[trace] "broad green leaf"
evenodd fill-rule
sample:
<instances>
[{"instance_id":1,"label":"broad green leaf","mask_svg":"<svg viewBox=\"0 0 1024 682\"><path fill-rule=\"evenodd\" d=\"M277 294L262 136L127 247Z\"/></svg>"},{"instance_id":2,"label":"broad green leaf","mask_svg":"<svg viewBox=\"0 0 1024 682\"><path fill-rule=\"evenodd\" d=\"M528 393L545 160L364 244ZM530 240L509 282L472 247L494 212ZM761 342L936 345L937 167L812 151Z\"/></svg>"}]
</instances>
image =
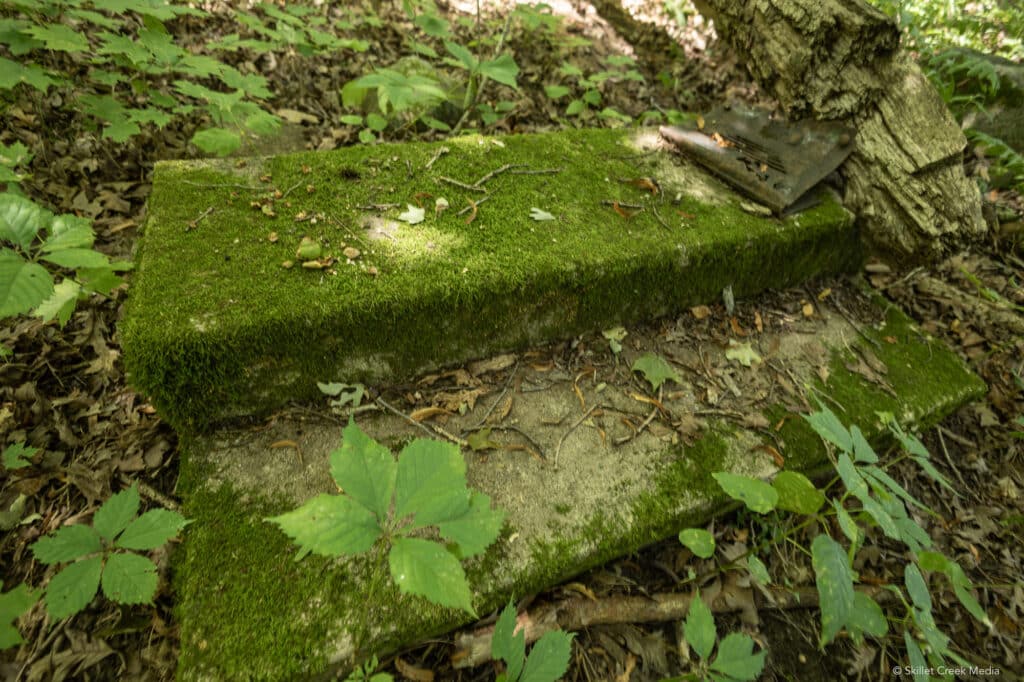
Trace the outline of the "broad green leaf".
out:
<instances>
[{"instance_id":1,"label":"broad green leaf","mask_svg":"<svg viewBox=\"0 0 1024 682\"><path fill-rule=\"evenodd\" d=\"M936 571L947 574L952 563L949 559L939 552L929 551L923 551L917 553L916 557L919 568L929 571Z\"/></svg>"},{"instance_id":2,"label":"broad green leaf","mask_svg":"<svg viewBox=\"0 0 1024 682\"><path fill-rule=\"evenodd\" d=\"M10 193L1 193L0 198L0 239L14 244L26 251L40 230L48 226L54 218L53 214L27 198Z\"/></svg>"},{"instance_id":3,"label":"broad green leaf","mask_svg":"<svg viewBox=\"0 0 1024 682\"><path fill-rule=\"evenodd\" d=\"M852 608L847 623L850 631L865 633L879 639L888 633L888 622L882 609L871 597L861 592L855 592Z\"/></svg>"},{"instance_id":4,"label":"broad green leaf","mask_svg":"<svg viewBox=\"0 0 1024 682\"><path fill-rule=\"evenodd\" d=\"M88 248L92 246L95 238L90 220L70 214L63 214L53 218L50 224L47 237L40 246L40 250L45 253L74 248Z\"/></svg>"},{"instance_id":5,"label":"broad green leaf","mask_svg":"<svg viewBox=\"0 0 1024 682\"><path fill-rule=\"evenodd\" d=\"M59 84L59 81L52 78L42 68L35 64L23 64L0 57L0 90L10 90L23 82L33 88L45 92L50 86Z\"/></svg>"},{"instance_id":6,"label":"broad green leaf","mask_svg":"<svg viewBox=\"0 0 1024 682\"><path fill-rule=\"evenodd\" d=\"M413 23L425 33L432 37L443 38L449 35L449 23L436 14L426 13L415 17Z\"/></svg>"},{"instance_id":7,"label":"broad green leaf","mask_svg":"<svg viewBox=\"0 0 1024 682\"><path fill-rule=\"evenodd\" d=\"M518 90L517 79L519 68L512 56L508 54L503 54L495 59L479 63L479 69L480 73L497 82Z\"/></svg>"},{"instance_id":8,"label":"broad green leaf","mask_svg":"<svg viewBox=\"0 0 1024 682\"><path fill-rule=\"evenodd\" d=\"M869 443L868 443L860 429L856 425L852 425L850 429L850 434L852 445L852 450L855 461L870 464L874 464L878 462L878 457Z\"/></svg>"},{"instance_id":9,"label":"broad green leaf","mask_svg":"<svg viewBox=\"0 0 1024 682\"><path fill-rule=\"evenodd\" d=\"M684 626L685 639L701 658L707 661L713 649L717 634L713 617L709 607L701 599L699 590L697 590L691 600Z\"/></svg>"},{"instance_id":10,"label":"broad green leaf","mask_svg":"<svg viewBox=\"0 0 1024 682\"><path fill-rule=\"evenodd\" d=\"M363 117L359 115L345 115L341 116L339 120L343 123L347 125L359 126L363 125Z\"/></svg>"},{"instance_id":11,"label":"broad green leaf","mask_svg":"<svg viewBox=\"0 0 1024 682\"><path fill-rule=\"evenodd\" d=\"M125 529L138 513L140 502L140 498L137 485L133 484L132 486L114 495L105 502L95 514L93 520L93 527L105 540L112 540L119 533Z\"/></svg>"},{"instance_id":12,"label":"broad green leaf","mask_svg":"<svg viewBox=\"0 0 1024 682\"><path fill-rule=\"evenodd\" d=\"M505 512L500 509L492 509L490 497L477 491L472 491L469 507L463 515L451 520L438 523L439 532L442 537L457 544L462 558L468 558L481 553L496 540L505 518Z\"/></svg>"},{"instance_id":13,"label":"broad green leaf","mask_svg":"<svg viewBox=\"0 0 1024 682\"><path fill-rule=\"evenodd\" d=\"M545 85L544 89L546 96L550 99L558 99L567 95L571 92L568 87L560 85Z\"/></svg>"},{"instance_id":14,"label":"broad green leaf","mask_svg":"<svg viewBox=\"0 0 1024 682\"><path fill-rule=\"evenodd\" d=\"M108 121L108 125L104 126L102 138L109 139L116 143L123 143L127 141L131 138L141 133L141 129L138 124L124 117L120 117Z\"/></svg>"},{"instance_id":15,"label":"broad green leaf","mask_svg":"<svg viewBox=\"0 0 1024 682\"><path fill-rule=\"evenodd\" d=\"M912 563L908 563L905 567L904 572L904 581L911 599L915 606L921 609L930 611L932 607L931 596L927 585L920 571L916 565Z\"/></svg>"},{"instance_id":16,"label":"broad green leaf","mask_svg":"<svg viewBox=\"0 0 1024 682\"><path fill-rule=\"evenodd\" d=\"M479 63L469 50L460 44L450 41L445 41L445 46L448 52L454 56L457 60L453 65L460 65L464 68L471 71L475 70Z\"/></svg>"},{"instance_id":17,"label":"broad green leaf","mask_svg":"<svg viewBox=\"0 0 1024 682\"><path fill-rule=\"evenodd\" d=\"M533 646L523 668L520 682L555 682L563 676L568 668L572 645L573 634L567 633L560 630L554 630L545 633Z\"/></svg>"},{"instance_id":18,"label":"broad green leaf","mask_svg":"<svg viewBox=\"0 0 1024 682\"><path fill-rule=\"evenodd\" d=\"M772 486L778 494L777 508L802 514L813 514L818 511L825 502L825 497L804 474L793 471L780 471L773 481Z\"/></svg>"},{"instance_id":19,"label":"broad green leaf","mask_svg":"<svg viewBox=\"0 0 1024 682\"><path fill-rule=\"evenodd\" d=\"M266 520L276 524L303 549L300 557L309 551L328 557L359 554L371 548L381 532L374 514L347 496L321 494L292 511Z\"/></svg>"},{"instance_id":20,"label":"broad green leaf","mask_svg":"<svg viewBox=\"0 0 1024 682\"><path fill-rule=\"evenodd\" d=\"M149 510L131 522L117 540L115 546L122 548L146 551L158 548L177 535L189 522L180 513L162 508Z\"/></svg>"},{"instance_id":21,"label":"broad green leaf","mask_svg":"<svg viewBox=\"0 0 1024 682\"><path fill-rule=\"evenodd\" d=\"M243 124L246 130L261 136L269 136L277 134L281 130L282 118L261 109L259 109L246 116Z\"/></svg>"},{"instance_id":22,"label":"broad green leaf","mask_svg":"<svg viewBox=\"0 0 1024 682\"><path fill-rule=\"evenodd\" d=\"M6 469L13 470L26 467L32 464L30 460L39 450L39 448L28 446L22 441L9 444L3 451L0 459Z\"/></svg>"},{"instance_id":23,"label":"broad green leaf","mask_svg":"<svg viewBox=\"0 0 1024 682\"><path fill-rule=\"evenodd\" d=\"M404 448L399 456L398 469L395 490L395 518L400 521L411 514L415 514L414 527L421 527L459 518L468 511L470 500L470 493L466 487L465 462L458 448L451 444L429 439L416 439Z\"/></svg>"},{"instance_id":24,"label":"broad green leaf","mask_svg":"<svg viewBox=\"0 0 1024 682\"><path fill-rule=\"evenodd\" d=\"M500 615L495 625L491 647L492 658L503 660L506 664L508 678L514 681L518 679L523 667L525 655L525 633L523 627L516 631L517 619L517 611L511 600Z\"/></svg>"},{"instance_id":25,"label":"broad green leaf","mask_svg":"<svg viewBox=\"0 0 1024 682\"><path fill-rule=\"evenodd\" d=\"M64 24L52 24L48 25L35 25L23 31L42 43L44 48L52 51L79 52L89 51L90 46L88 41L81 32L76 31Z\"/></svg>"},{"instance_id":26,"label":"broad green leaf","mask_svg":"<svg viewBox=\"0 0 1024 682\"><path fill-rule=\"evenodd\" d=\"M955 579L952 580L955 594L966 610L977 620L987 626L991 626L991 621L983 608L971 592L970 590L972 586L958 565L954 564L955 568L966 582L962 583Z\"/></svg>"},{"instance_id":27,"label":"broad green leaf","mask_svg":"<svg viewBox=\"0 0 1024 682\"><path fill-rule=\"evenodd\" d=\"M371 112L366 117L366 124L369 129L378 132L384 131L387 127L388 123L387 119L379 114Z\"/></svg>"},{"instance_id":28,"label":"broad green leaf","mask_svg":"<svg viewBox=\"0 0 1024 682\"><path fill-rule=\"evenodd\" d=\"M103 593L113 601L124 604L134 604L151 603L156 593L158 582L156 567L150 559L133 553L115 553L109 556L102 573L101 585Z\"/></svg>"},{"instance_id":29,"label":"broad green leaf","mask_svg":"<svg viewBox=\"0 0 1024 682\"><path fill-rule=\"evenodd\" d=\"M816 576L822 624L821 646L831 642L848 621L854 603L853 577L848 557L844 549L827 535L821 533L812 541L812 563Z\"/></svg>"},{"instance_id":30,"label":"broad green leaf","mask_svg":"<svg viewBox=\"0 0 1024 682\"><path fill-rule=\"evenodd\" d=\"M827 407L821 406L820 410L809 415L805 415L804 418L822 439L835 445L843 452L850 453L853 448L852 438L849 431L845 428L836 416Z\"/></svg>"},{"instance_id":31,"label":"broad green leaf","mask_svg":"<svg viewBox=\"0 0 1024 682\"><path fill-rule=\"evenodd\" d=\"M574 116L580 114L586 107L586 103L581 99L575 99L569 103L566 109L566 115L570 116Z\"/></svg>"},{"instance_id":32,"label":"broad green leaf","mask_svg":"<svg viewBox=\"0 0 1024 682\"><path fill-rule=\"evenodd\" d=\"M49 298L44 301L32 311L33 315L47 322L56 318L60 327L64 326L69 320L75 308L82 288L79 282L66 278L55 286L53 292Z\"/></svg>"},{"instance_id":33,"label":"broad green leaf","mask_svg":"<svg viewBox=\"0 0 1024 682\"><path fill-rule=\"evenodd\" d=\"M865 512L869 514L888 537L909 543L899 525L887 511L875 499L866 495L861 501Z\"/></svg>"},{"instance_id":34,"label":"broad green leaf","mask_svg":"<svg viewBox=\"0 0 1024 682\"><path fill-rule=\"evenodd\" d=\"M52 276L43 266L27 261L13 251L6 249L0 249L0 319L28 312L47 299L53 293L53 283Z\"/></svg>"},{"instance_id":35,"label":"broad green leaf","mask_svg":"<svg viewBox=\"0 0 1024 682\"><path fill-rule=\"evenodd\" d=\"M450 552L438 543L418 538L399 537L395 540L389 555L390 573L402 592L421 596L438 605L461 609L475 617L476 613L472 607L470 590L459 560Z\"/></svg>"},{"instance_id":36,"label":"broad green leaf","mask_svg":"<svg viewBox=\"0 0 1024 682\"><path fill-rule=\"evenodd\" d=\"M20 142L16 142L9 145L0 144L0 166L6 166L12 168L22 165L27 164L33 157L26 146Z\"/></svg>"},{"instance_id":37,"label":"broad green leaf","mask_svg":"<svg viewBox=\"0 0 1024 682\"><path fill-rule=\"evenodd\" d=\"M765 565L757 556L753 554L747 557L747 561L748 569L751 574L757 581L763 585L769 585L771 581L770 575Z\"/></svg>"},{"instance_id":38,"label":"broad green leaf","mask_svg":"<svg viewBox=\"0 0 1024 682\"><path fill-rule=\"evenodd\" d=\"M683 382L677 372L660 356L650 352L647 352L635 360L631 368L633 372L641 372L646 380L651 384L654 391L657 391L664 381L670 379L680 384Z\"/></svg>"},{"instance_id":39,"label":"broad green leaf","mask_svg":"<svg viewBox=\"0 0 1024 682\"><path fill-rule=\"evenodd\" d=\"M102 560L99 556L70 564L52 578L46 588L44 600L48 612L53 619L59 620L82 611L93 599L99 587L102 565Z\"/></svg>"},{"instance_id":40,"label":"broad green leaf","mask_svg":"<svg viewBox=\"0 0 1024 682\"><path fill-rule=\"evenodd\" d=\"M721 673L735 680L751 681L756 680L763 670L766 652L762 650L753 654L753 641L751 637L745 634L737 633L731 633L719 642L718 652L715 659L710 665L711 670Z\"/></svg>"},{"instance_id":41,"label":"broad green leaf","mask_svg":"<svg viewBox=\"0 0 1024 682\"><path fill-rule=\"evenodd\" d=\"M717 472L712 475L723 490L732 498L742 502L751 510L765 515L777 506L778 494L774 488L767 483L756 478L724 472Z\"/></svg>"},{"instance_id":42,"label":"broad green leaf","mask_svg":"<svg viewBox=\"0 0 1024 682\"><path fill-rule=\"evenodd\" d=\"M928 671L930 668L918 644L911 635L911 631L908 627L903 633L904 640L908 655L908 659L913 672L915 682L929 682L930 678Z\"/></svg>"},{"instance_id":43,"label":"broad green leaf","mask_svg":"<svg viewBox=\"0 0 1024 682\"><path fill-rule=\"evenodd\" d=\"M679 534L679 541L697 556L705 559L709 558L713 555L715 547L715 541L713 535L704 529L694 528L689 528L682 530Z\"/></svg>"},{"instance_id":44,"label":"broad green leaf","mask_svg":"<svg viewBox=\"0 0 1024 682\"><path fill-rule=\"evenodd\" d=\"M386 521L394 493L398 465L389 449L371 439L351 418L342 433L343 440L341 446L330 453L330 472L337 484L354 500L374 513L381 524Z\"/></svg>"},{"instance_id":45,"label":"broad green leaf","mask_svg":"<svg viewBox=\"0 0 1024 682\"><path fill-rule=\"evenodd\" d=\"M927 475L958 497L959 493L952 487L948 481L934 466L928 458L924 457L914 457L915 461Z\"/></svg>"},{"instance_id":46,"label":"broad green leaf","mask_svg":"<svg viewBox=\"0 0 1024 682\"><path fill-rule=\"evenodd\" d=\"M870 498L868 486L860 474L849 455L845 451L838 454L836 469L847 490L855 497L862 502Z\"/></svg>"},{"instance_id":47,"label":"broad green leaf","mask_svg":"<svg viewBox=\"0 0 1024 682\"><path fill-rule=\"evenodd\" d=\"M61 527L54 533L39 539L31 547L35 558L42 563L49 565L71 561L99 551L102 547L99 535L92 527L81 524Z\"/></svg>"},{"instance_id":48,"label":"broad green leaf","mask_svg":"<svg viewBox=\"0 0 1024 682\"><path fill-rule=\"evenodd\" d=\"M100 268L109 264L109 258L104 254L91 249L79 248L70 248L42 254L41 259L69 269L86 268Z\"/></svg>"},{"instance_id":49,"label":"broad green leaf","mask_svg":"<svg viewBox=\"0 0 1024 682\"><path fill-rule=\"evenodd\" d=\"M114 267L125 263L112 263L110 266L102 268L84 268L76 271L76 276L85 291L108 295L113 289L124 283L124 280L115 273Z\"/></svg>"},{"instance_id":50,"label":"broad green leaf","mask_svg":"<svg viewBox=\"0 0 1024 682\"><path fill-rule=\"evenodd\" d=\"M30 588L23 583L0 595L0 651L20 644L23 640L17 628L11 623L21 616L38 601L41 592Z\"/></svg>"},{"instance_id":51,"label":"broad green leaf","mask_svg":"<svg viewBox=\"0 0 1024 682\"><path fill-rule=\"evenodd\" d=\"M398 219L408 223L409 224L417 224L423 222L425 215L425 209L407 204L407 210L397 216Z\"/></svg>"},{"instance_id":52,"label":"broad green leaf","mask_svg":"<svg viewBox=\"0 0 1024 682\"><path fill-rule=\"evenodd\" d=\"M912 612L913 618L931 649L931 653L943 656L948 655L949 638L943 633L942 633L934 619L933 611L913 607Z\"/></svg>"},{"instance_id":53,"label":"broad green leaf","mask_svg":"<svg viewBox=\"0 0 1024 682\"><path fill-rule=\"evenodd\" d=\"M211 128L194 133L191 142L204 152L221 156L225 156L237 150L241 144L240 135L236 132L221 128Z\"/></svg>"},{"instance_id":54,"label":"broad green leaf","mask_svg":"<svg viewBox=\"0 0 1024 682\"><path fill-rule=\"evenodd\" d=\"M836 513L840 528L852 544L857 544L861 536L861 532L855 520L852 518L839 501L835 499L831 502Z\"/></svg>"}]
</instances>

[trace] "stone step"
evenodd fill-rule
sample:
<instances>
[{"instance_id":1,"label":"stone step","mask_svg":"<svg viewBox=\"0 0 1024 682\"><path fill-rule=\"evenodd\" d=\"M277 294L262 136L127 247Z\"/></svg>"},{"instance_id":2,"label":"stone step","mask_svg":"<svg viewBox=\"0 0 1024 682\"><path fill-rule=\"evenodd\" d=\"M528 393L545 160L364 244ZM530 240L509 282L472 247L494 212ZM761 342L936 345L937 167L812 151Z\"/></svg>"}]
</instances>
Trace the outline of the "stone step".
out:
<instances>
[{"instance_id":1,"label":"stone step","mask_svg":"<svg viewBox=\"0 0 1024 682\"><path fill-rule=\"evenodd\" d=\"M651 131L578 130L497 138L470 136L438 143L367 146L244 160L158 163L126 318L121 328L124 356L131 383L149 396L161 415L177 427L200 429L236 417L266 414L287 404L318 398L317 381L370 382L403 380L443 365L674 313L719 298L728 285L736 297L798 284L813 276L846 270L860 262L860 251L850 215L827 195L815 207L784 220L751 214L737 195L665 147ZM295 255L305 237L321 245L323 257L312 270ZM411 224L400 217L419 202L425 209L422 222ZM646 177L655 178L662 191L652 195Z\"/></svg>"},{"instance_id":2,"label":"stone step","mask_svg":"<svg viewBox=\"0 0 1024 682\"><path fill-rule=\"evenodd\" d=\"M470 483L508 513L505 531L483 556L466 563L476 608L480 615L673 534L685 526L701 524L731 506L710 476L724 470L770 478L779 468L781 454L786 469L814 472L827 462L822 444L799 415L819 400L877 443L880 435L877 411L891 412L904 424L928 426L986 389L949 350L920 333L899 311L870 300L851 284L829 283L831 294L815 288L810 302L774 294L743 302L732 321L721 311L701 321L689 314L644 328L631 327L618 356L599 333L585 335L572 347L562 344L436 376L388 395L388 406L409 411L400 394L414 392L467 405L464 415L454 405L443 427L448 434L464 434L488 415L499 420L490 439L514 447L478 452L464 449ZM333 561L312 555L295 562L297 547L266 518L292 509L316 494L337 492L329 474L328 453L339 446L344 416L305 409L281 413L263 427L225 429L183 437L180 491L191 524L174 556L174 582L181 632L180 680L323 679L348 671L354 661L388 653L464 624L470 617L397 592L388 578L385 555ZM358 413L359 426L395 451L425 430L384 409ZM642 352L654 352L671 362L679 377L655 392L628 369ZM746 368L721 340L728 335L761 357ZM618 227L636 232L664 229L636 221ZM734 270L733 281L750 281L742 270ZM650 397L659 398L664 413L651 406ZM758 269L744 257L742 268Z\"/></svg>"}]
</instances>

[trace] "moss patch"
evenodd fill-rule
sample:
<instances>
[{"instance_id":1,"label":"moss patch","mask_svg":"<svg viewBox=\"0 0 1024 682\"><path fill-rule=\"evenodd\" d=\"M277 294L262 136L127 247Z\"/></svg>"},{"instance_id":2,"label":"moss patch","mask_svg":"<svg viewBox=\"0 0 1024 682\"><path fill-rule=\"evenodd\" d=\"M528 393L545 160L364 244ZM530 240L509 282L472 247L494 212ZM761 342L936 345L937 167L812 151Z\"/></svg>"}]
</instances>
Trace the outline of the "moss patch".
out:
<instances>
[{"instance_id":1,"label":"moss patch","mask_svg":"<svg viewBox=\"0 0 1024 682\"><path fill-rule=\"evenodd\" d=\"M128 312L121 328L126 366L132 383L150 396L162 415L178 427L202 427L227 418L262 413L291 401L317 398L316 381L375 381L407 377L437 366L670 313L716 298L728 284L737 296L794 284L820 273L841 271L859 262L859 246L848 214L831 199L798 216L779 221L743 213L738 197L670 152L641 153L654 142L649 132L582 130L496 139L471 136L445 142L450 151L425 168L441 148L437 142L374 146L237 161L171 162L158 164ZM284 269L304 235L317 240L338 262L323 270ZM656 198L623 180L651 175L659 179L665 192ZM395 220L400 210L424 202L427 218L416 226ZM470 191L443 178L470 184L509 164L515 165L486 182L487 193ZM645 210L627 219L602 201L644 205ZM486 196L471 223L456 211ZM529 214L534 206L555 215L554 221L534 221ZM452 207L436 215L433 202L442 196ZM352 263L342 255L346 245L362 252ZM401 207L376 211L373 206L395 203Z\"/></svg>"}]
</instances>

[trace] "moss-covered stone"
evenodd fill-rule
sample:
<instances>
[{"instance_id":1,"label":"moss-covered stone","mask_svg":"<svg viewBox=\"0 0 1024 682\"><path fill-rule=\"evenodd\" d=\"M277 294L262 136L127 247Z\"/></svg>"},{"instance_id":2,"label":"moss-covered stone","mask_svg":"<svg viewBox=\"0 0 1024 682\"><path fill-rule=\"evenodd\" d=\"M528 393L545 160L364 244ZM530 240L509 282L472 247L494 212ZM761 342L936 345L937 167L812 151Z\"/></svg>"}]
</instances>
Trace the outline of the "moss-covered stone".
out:
<instances>
[{"instance_id":1,"label":"moss-covered stone","mask_svg":"<svg viewBox=\"0 0 1024 682\"><path fill-rule=\"evenodd\" d=\"M844 270L860 261L858 242L849 215L829 197L812 210L781 220L753 216L740 209L740 199L695 167L666 151L649 151L657 136L637 131L584 130L500 138L464 137L443 143L451 150L426 167L442 148L438 142L372 146L238 161L167 162L158 164L122 337L129 380L150 396L162 415L178 427L203 427L226 418L263 413L292 401L318 397L317 381L376 381L404 378L440 365L671 313L716 298L730 284L737 297L801 282L813 275ZM323 269L285 268L304 236L318 241L337 262ZM414 226L396 220L398 213L416 202L427 207L425 221ZM656 197L626 180L655 176L664 191ZM509 164L516 164L485 182L487 193L468 190L444 178L468 185ZM554 221L536 221L529 215L535 206L556 216ZM611 203L643 205L645 210L627 219L632 210ZM481 198L488 199L466 215L458 211ZM451 208L435 214L438 198L447 199ZM343 254L346 246L361 251L351 262Z\"/></svg>"}]
</instances>

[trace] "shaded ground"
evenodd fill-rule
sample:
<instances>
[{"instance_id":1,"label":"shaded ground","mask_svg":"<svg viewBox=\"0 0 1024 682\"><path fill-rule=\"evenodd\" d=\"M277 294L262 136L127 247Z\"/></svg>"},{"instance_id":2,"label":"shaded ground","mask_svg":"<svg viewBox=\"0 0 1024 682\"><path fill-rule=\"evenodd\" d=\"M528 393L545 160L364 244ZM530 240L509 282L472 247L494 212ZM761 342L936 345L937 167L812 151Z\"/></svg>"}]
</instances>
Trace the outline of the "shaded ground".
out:
<instances>
[{"instance_id":1,"label":"shaded ground","mask_svg":"<svg viewBox=\"0 0 1024 682\"><path fill-rule=\"evenodd\" d=\"M992 193L988 215L1004 217L990 241L932 268L904 271L879 264L868 265L866 279L920 322L923 329L958 350L991 388L985 401L962 409L924 437L944 475L959 483L960 497L949 498L911 467L899 468L897 479L939 514L922 520L944 553L957 559L980 588L978 597L995 625L990 633L967 617L951 594L937 594L937 614L959 653L972 662L1024 673L1024 592L1020 548L1024 542L1024 426L1014 425L1024 408L1024 263L1018 196ZM32 560L28 545L69 520L89 517L112 493L137 480L147 504L173 506L177 472L175 435L124 381L115 331L126 291L82 307L63 330L26 319L0 330L0 342L14 351L0 366L0 428L5 444L23 440L46 451L42 464L6 476L0 490L0 505L5 511L23 494L22 524L5 532L0 543L0 572L6 587L24 581L36 586L47 580L46 568ZM756 91L702 27L670 25L656 3L630 3L662 24L635 24L620 16L616 32L588 3L552 3L567 14L566 32L558 37L512 30L506 42L522 69L515 111L493 128L498 132L536 131L559 126L609 124L594 113L579 119L564 116L564 102L551 102L542 91L555 69L568 59L586 73L601 71L608 54L633 54L645 81L610 79L601 87L605 105L635 117L648 111L700 109L728 97L756 98ZM27 98L9 108L0 126L2 142L23 141L36 154L25 191L55 210L93 217L102 251L130 256L149 190L148 180L154 159L192 156L190 129L180 125L118 147L86 130L72 107L51 99ZM84 614L50 625L39 607L22 620L23 647L0 654L0 673L29 679L172 679L177 645L173 596L163 589L154 607L120 607L98 598ZM292 128L289 143L324 149L355 142L356 130L336 123L342 111L335 92L343 83L403 54L402 41L410 26L399 9L383 7L381 26L360 31L376 48L351 60L312 64L295 55L235 53L238 61L251 60L271 79L278 107L306 112L314 118ZM748 611L742 616L719 617L720 633L745 628L769 648L766 679L888 678L890 665L904 655L896 639L857 650L844 640L822 655L816 651L816 612L807 610ZM622 622L579 632L568 679L652 680L681 669L678 625ZM536 603L571 597L602 600L619 595L673 591L690 569L700 576L708 567L675 542L667 542L583 576L536 598ZM740 302L732 317L720 305L711 307L698 328L710 343L727 343L737 324L751 330L755 311L780 310L796 314L826 286L815 282L806 288ZM390 672L406 664L434 670L439 679L491 679L493 667L453 672L447 641L430 643L383 663ZM764 558L776 582L812 585L807 559L789 545L780 545ZM862 574L880 584L902 574L903 557L877 538L871 538ZM739 553L755 541L760 531L749 517L735 516L711 524L720 545ZM574 376L583 366L579 346L604 342L598 336L538 351ZM182 20L170 28L202 45L218 27ZM632 338L659 334L675 320L629 330ZM735 571L700 586L705 590L727 589ZM156 556L166 586L167 556ZM401 407L413 408L424 398L413 395ZM405 129L394 137L431 137ZM984 164L971 157L972 172L984 172ZM490 32L501 30L501 20L484 24Z\"/></svg>"}]
</instances>

